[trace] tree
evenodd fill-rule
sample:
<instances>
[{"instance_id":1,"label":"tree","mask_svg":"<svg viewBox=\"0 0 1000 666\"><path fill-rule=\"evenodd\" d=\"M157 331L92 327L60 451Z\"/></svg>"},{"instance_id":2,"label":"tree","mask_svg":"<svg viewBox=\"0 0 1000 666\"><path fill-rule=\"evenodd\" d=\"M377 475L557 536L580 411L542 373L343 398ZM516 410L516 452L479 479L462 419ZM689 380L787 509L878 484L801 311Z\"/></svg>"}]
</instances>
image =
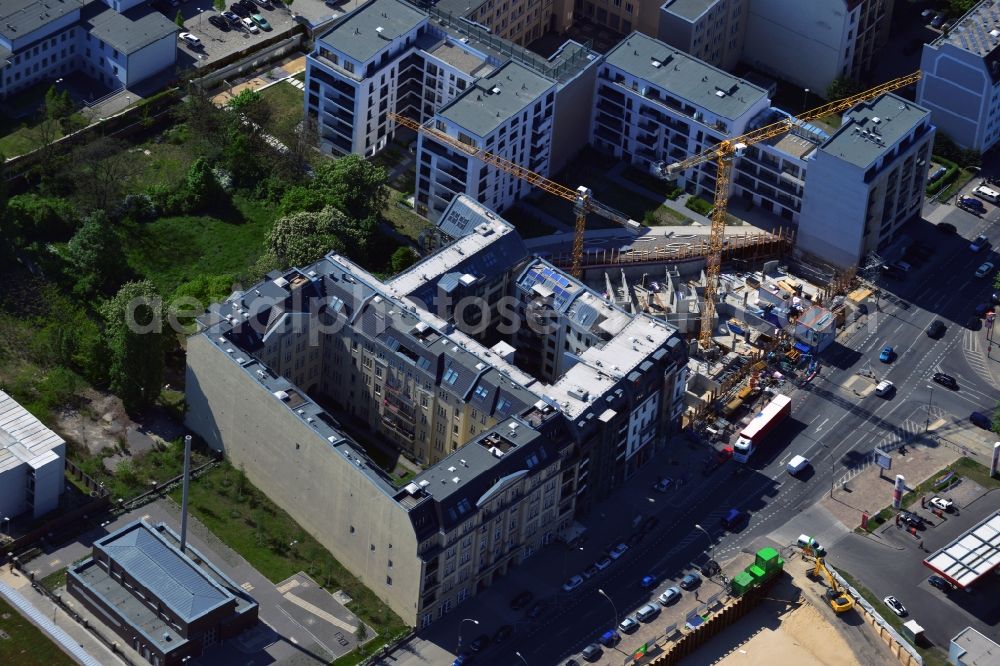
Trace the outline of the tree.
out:
<instances>
[{"instance_id":1,"label":"tree","mask_svg":"<svg viewBox=\"0 0 1000 666\"><path fill-rule=\"evenodd\" d=\"M296 185L289 188L283 195L279 207L279 214L285 216L304 211L313 212L321 210L327 203L326 199L322 193L310 187L300 185Z\"/></svg>"},{"instance_id":2,"label":"tree","mask_svg":"<svg viewBox=\"0 0 1000 666\"><path fill-rule=\"evenodd\" d=\"M116 295L100 309L105 325L104 337L110 361L108 374L112 389L121 397L127 410L149 405L158 397L163 383L166 345L167 339L163 331L162 309L159 296L150 281L128 282L120 288Z\"/></svg>"},{"instance_id":3,"label":"tree","mask_svg":"<svg viewBox=\"0 0 1000 666\"><path fill-rule=\"evenodd\" d=\"M73 111L73 101L68 91L59 92L53 84L46 92L44 103L44 107L47 119L52 122L57 122L69 116Z\"/></svg>"},{"instance_id":4,"label":"tree","mask_svg":"<svg viewBox=\"0 0 1000 666\"><path fill-rule=\"evenodd\" d=\"M226 0L214 0L213 4L216 10L220 12L224 11L226 8Z\"/></svg>"},{"instance_id":5,"label":"tree","mask_svg":"<svg viewBox=\"0 0 1000 666\"><path fill-rule=\"evenodd\" d=\"M129 152L130 145L119 139L102 137L85 144L75 152L77 195L85 205L93 209L100 210L112 209L120 203L135 171L134 159Z\"/></svg>"},{"instance_id":6,"label":"tree","mask_svg":"<svg viewBox=\"0 0 1000 666\"><path fill-rule=\"evenodd\" d=\"M365 648L364 643L368 637L367 632L367 627L364 622L365 621L359 619L359 624L356 630L355 637L358 644L359 651L363 656Z\"/></svg>"},{"instance_id":7,"label":"tree","mask_svg":"<svg viewBox=\"0 0 1000 666\"><path fill-rule=\"evenodd\" d=\"M306 266L316 261L331 251L343 253L346 244L341 240L340 233L347 225L347 219L338 209L328 206L317 212L301 212L278 219L272 229L266 236L265 247L268 254L275 259L277 265L286 268L290 266Z\"/></svg>"},{"instance_id":8,"label":"tree","mask_svg":"<svg viewBox=\"0 0 1000 666\"><path fill-rule=\"evenodd\" d=\"M333 161L324 163L317 168L312 186L320 191L328 193L329 201L353 218L360 219L379 216L388 201L387 173L384 168L375 165L357 155L349 155Z\"/></svg>"},{"instance_id":9,"label":"tree","mask_svg":"<svg viewBox=\"0 0 1000 666\"><path fill-rule=\"evenodd\" d=\"M390 268L393 273L399 273L410 267L419 259L419 255L411 248L407 246L403 246L396 249L390 259Z\"/></svg>"},{"instance_id":10,"label":"tree","mask_svg":"<svg viewBox=\"0 0 1000 666\"><path fill-rule=\"evenodd\" d=\"M76 211L68 201L57 197L47 197L37 194L29 193L14 196L8 200L4 214L4 222L5 234L23 243L34 241L46 242L53 241L63 241L75 231L77 223Z\"/></svg>"},{"instance_id":11,"label":"tree","mask_svg":"<svg viewBox=\"0 0 1000 666\"><path fill-rule=\"evenodd\" d=\"M176 14L174 21L179 27L184 28L184 18L182 13L179 8Z\"/></svg>"},{"instance_id":12,"label":"tree","mask_svg":"<svg viewBox=\"0 0 1000 666\"><path fill-rule=\"evenodd\" d=\"M960 17L969 11L973 5L977 4L980 0L948 0L948 6L949 14L954 17Z\"/></svg>"},{"instance_id":13,"label":"tree","mask_svg":"<svg viewBox=\"0 0 1000 666\"><path fill-rule=\"evenodd\" d=\"M861 92L863 89L857 81L846 77L836 77L828 86L826 92L826 99L832 101L841 99Z\"/></svg>"},{"instance_id":14,"label":"tree","mask_svg":"<svg viewBox=\"0 0 1000 666\"><path fill-rule=\"evenodd\" d=\"M207 208L214 204L219 203L223 193L207 160L200 157L194 161L189 169L186 180L183 186L185 200L183 208L186 213Z\"/></svg>"},{"instance_id":15,"label":"tree","mask_svg":"<svg viewBox=\"0 0 1000 666\"><path fill-rule=\"evenodd\" d=\"M76 276L75 292L84 296L91 296L108 291L116 286L127 263L118 235L102 211L96 211L87 217L66 246L66 258Z\"/></svg>"}]
</instances>

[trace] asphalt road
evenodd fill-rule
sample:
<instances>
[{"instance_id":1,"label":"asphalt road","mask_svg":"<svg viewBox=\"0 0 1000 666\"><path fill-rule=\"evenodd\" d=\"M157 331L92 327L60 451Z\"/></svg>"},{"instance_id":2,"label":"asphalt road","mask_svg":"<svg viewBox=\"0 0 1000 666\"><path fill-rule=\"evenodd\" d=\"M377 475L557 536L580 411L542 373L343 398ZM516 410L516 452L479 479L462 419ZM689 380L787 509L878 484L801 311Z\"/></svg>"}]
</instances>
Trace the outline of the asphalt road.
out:
<instances>
[{"instance_id":1,"label":"asphalt road","mask_svg":"<svg viewBox=\"0 0 1000 666\"><path fill-rule=\"evenodd\" d=\"M956 209L946 219L959 228L959 235L946 235L924 221L913 224L907 232L937 248L934 256L900 281L884 281L878 310L869 316L869 325L855 333L845 346L835 344L822 355L822 373L804 388L793 390L793 418L777 431L770 447L739 476L732 476L736 463L695 489L690 505L660 525L655 539L648 538L625 556L627 566L616 565L615 572L602 585L623 615L649 600L652 595L639 589L637 572L651 572L674 576L705 548L705 538L693 528L698 522L713 532L715 557L722 560L760 538L780 532L780 543L790 543L801 531L831 543L848 531L811 508L846 470L867 457L876 446L900 431L919 432L926 424L929 404L934 417L960 423L972 410L991 411L999 389L989 372L1000 376L1000 366L969 347L970 336L985 336L984 329L968 330L974 306L989 296L990 281L972 277L976 266L989 257L997 264L994 248L974 254L968 247L970 238L984 232L1000 243L999 211L990 205L988 214L981 219ZM553 663L579 652L610 625L607 602L586 586L556 615L516 636L501 650L484 656L479 663L518 664L517 651L530 663ZM894 382L898 390L888 400L871 394L860 398L843 386L862 367ZM740 533L723 533L717 521L733 505L752 511L751 523ZM813 460L812 474L796 480L784 474L784 462L797 453ZM929 381L936 370L956 376L961 389L952 392ZM935 318L947 323L946 335L934 341L924 331ZM884 344L894 344L898 357L888 365L877 360Z\"/></svg>"}]
</instances>

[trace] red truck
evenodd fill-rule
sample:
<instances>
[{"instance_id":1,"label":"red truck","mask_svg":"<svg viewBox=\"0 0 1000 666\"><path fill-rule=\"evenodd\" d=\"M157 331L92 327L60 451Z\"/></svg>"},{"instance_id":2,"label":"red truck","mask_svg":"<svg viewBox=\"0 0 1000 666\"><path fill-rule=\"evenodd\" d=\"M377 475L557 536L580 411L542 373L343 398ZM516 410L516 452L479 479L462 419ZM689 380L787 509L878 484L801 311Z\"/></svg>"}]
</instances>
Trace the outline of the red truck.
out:
<instances>
[{"instance_id":1,"label":"red truck","mask_svg":"<svg viewBox=\"0 0 1000 666\"><path fill-rule=\"evenodd\" d=\"M791 399L784 395L778 395L772 400L758 413L752 419L740 433L734 447L733 460L743 463L747 462L770 432L791 415Z\"/></svg>"}]
</instances>

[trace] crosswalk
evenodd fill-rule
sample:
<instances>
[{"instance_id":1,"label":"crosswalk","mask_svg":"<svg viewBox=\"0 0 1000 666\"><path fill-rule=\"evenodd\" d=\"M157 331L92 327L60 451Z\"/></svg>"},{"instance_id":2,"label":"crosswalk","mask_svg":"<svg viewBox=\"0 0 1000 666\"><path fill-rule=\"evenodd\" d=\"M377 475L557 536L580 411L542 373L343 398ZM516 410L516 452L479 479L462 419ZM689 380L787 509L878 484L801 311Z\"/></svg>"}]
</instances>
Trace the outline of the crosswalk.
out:
<instances>
[{"instance_id":1,"label":"crosswalk","mask_svg":"<svg viewBox=\"0 0 1000 666\"><path fill-rule=\"evenodd\" d=\"M305 86L303 82L293 77L290 77L285 79L289 83L300 90L304 90Z\"/></svg>"},{"instance_id":2,"label":"crosswalk","mask_svg":"<svg viewBox=\"0 0 1000 666\"><path fill-rule=\"evenodd\" d=\"M929 422L935 420L945 413L937 407L932 407L931 410L930 418L923 421L918 421L911 418L906 419L902 424L893 427L879 442L875 447L887 452L895 450L904 444L910 443L919 435L924 432ZM926 415L926 407L923 408Z\"/></svg>"}]
</instances>

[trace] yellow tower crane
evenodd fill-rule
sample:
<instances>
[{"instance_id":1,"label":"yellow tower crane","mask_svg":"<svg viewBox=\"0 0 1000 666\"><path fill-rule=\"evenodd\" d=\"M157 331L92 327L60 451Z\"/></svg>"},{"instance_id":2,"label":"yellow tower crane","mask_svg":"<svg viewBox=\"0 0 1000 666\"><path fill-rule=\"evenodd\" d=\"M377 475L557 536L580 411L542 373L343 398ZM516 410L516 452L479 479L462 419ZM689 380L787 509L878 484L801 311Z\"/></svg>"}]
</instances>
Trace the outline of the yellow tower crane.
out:
<instances>
[{"instance_id":1,"label":"yellow tower crane","mask_svg":"<svg viewBox=\"0 0 1000 666\"><path fill-rule=\"evenodd\" d=\"M921 78L921 71L897 78L855 95L831 102L801 114L795 118L786 118L759 128L734 138L725 140L685 159L660 168L660 176L670 178L683 171L708 161L715 161L717 169L706 272L706 281L699 339L702 349L711 346L712 330L725 229L731 170L734 158L740 155L747 146L782 135L792 130L798 123L816 120L830 114L844 112L860 103L874 99L883 94L908 86Z\"/></svg>"},{"instance_id":2,"label":"yellow tower crane","mask_svg":"<svg viewBox=\"0 0 1000 666\"><path fill-rule=\"evenodd\" d=\"M642 228L639 223L593 199L591 189L581 186L574 190L558 183L504 158L463 142L431 127L423 125L413 119L390 112L389 117L398 124L430 137L439 142L523 180L544 191L574 203L575 221L571 274L578 279L582 278L582 262L587 214L594 213L623 226L633 232L637 232Z\"/></svg>"}]
</instances>

